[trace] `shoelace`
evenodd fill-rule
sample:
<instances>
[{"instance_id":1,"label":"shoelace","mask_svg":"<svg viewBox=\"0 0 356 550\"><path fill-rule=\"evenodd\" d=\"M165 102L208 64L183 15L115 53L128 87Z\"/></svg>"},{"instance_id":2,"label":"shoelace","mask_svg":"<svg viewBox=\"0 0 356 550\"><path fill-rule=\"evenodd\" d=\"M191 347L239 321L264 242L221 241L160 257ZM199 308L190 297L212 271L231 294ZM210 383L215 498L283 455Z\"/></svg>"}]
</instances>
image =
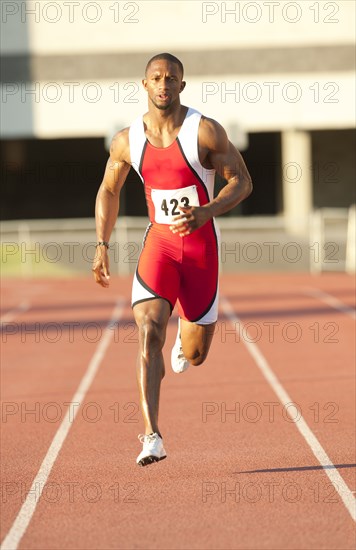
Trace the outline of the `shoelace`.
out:
<instances>
[{"instance_id":1,"label":"shoelace","mask_svg":"<svg viewBox=\"0 0 356 550\"><path fill-rule=\"evenodd\" d=\"M185 357L183 351L182 346L180 346L177 357L179 358L177 359L185 359Z\"/></svg>"},{"instance_id":2,"label":"shoelace","mask_svg":"<svg viewBox=\"0 0 356 550\"><path fill-rule=\"evenodd\" d=\"M156 438L156 434L151 434L147 435L143 434L139 434L138 437L138 438L142 444L143 443L147 442L148 443L155 440Z\"/></svg>"},{"instance_id":3,"label":"shoelace","mask_svg":"<svg viewBox=\"0 0 356 550\"><path fill-rule=\"evenodd\" d=\"M181 340L180 335L179 336L179 349L177 354L177 358L180 359L184 359L185 361L185 357L183 352Z\"/></svg>"}]
</instances>

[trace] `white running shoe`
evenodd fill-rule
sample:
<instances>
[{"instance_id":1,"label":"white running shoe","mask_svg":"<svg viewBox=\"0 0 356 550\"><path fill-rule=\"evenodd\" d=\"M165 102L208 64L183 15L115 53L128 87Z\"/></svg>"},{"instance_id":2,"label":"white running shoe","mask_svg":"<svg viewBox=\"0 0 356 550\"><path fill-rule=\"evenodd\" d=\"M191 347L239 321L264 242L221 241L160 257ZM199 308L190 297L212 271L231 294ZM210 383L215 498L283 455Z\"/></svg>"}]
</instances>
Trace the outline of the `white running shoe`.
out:
<instances>
[{"instance_id":1,"label":"white running shoe","mask_svg":"<svg viewBox=\"0 0 356 550\"><path fill-rule=\"evenodd\" d=\"M136 461L139 466L145 466L157 461L162 460L166 458L166 454L165 450L163 446L163 439L156 433L146 435L139 435L138 437L142 444L143 442L143 449L138 456Z\"/></svg>"},{"instance_id":2,"label":"white running shoe","mask_svg":"<svg viewBox=\"0 0 356 550\"><path fill-rule=\"evenodd\" d=\"M189 361L185 357L183 353L181 340L180 327L180 319L178 325L178 330L176 340L171 353L171 364L172 368L175 373L181 373L185 371L190 366Z\"/></svg>"}]
</instances>

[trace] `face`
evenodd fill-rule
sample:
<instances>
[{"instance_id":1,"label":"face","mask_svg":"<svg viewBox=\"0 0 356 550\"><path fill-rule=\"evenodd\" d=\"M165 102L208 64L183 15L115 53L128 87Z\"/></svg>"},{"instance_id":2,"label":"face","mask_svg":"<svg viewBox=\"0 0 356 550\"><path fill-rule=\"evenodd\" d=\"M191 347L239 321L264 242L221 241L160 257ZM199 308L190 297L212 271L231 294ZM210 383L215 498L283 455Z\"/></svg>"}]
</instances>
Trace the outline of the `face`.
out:
<instances>
[{"instance_id":1,"label":"face","mask_svg":"<svg viewBox=\"0 0 356 550\"><path fill-rule=\"evenodd\" d=\"M185 88L185 83L182 79L182 75L178 65L165 60L158 60L151 63L147 71L146 77L142 82L148 94L149 101L151 101L155 107L161 110L166 110L179 99L179 94Z\"/></svg>"}]
</instances>

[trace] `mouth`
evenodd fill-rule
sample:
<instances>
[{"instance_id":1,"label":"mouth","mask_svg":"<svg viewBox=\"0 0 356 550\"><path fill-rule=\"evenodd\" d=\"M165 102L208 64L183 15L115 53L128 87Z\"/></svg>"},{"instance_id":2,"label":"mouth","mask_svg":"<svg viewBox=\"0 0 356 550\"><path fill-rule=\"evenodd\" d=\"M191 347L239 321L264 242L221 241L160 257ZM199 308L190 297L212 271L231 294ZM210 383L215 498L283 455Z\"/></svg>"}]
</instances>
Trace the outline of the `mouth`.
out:
<instances>
[{"instance_id":1,"label":"mouth","mask_svg":"<svg viewBox=\"0 0 356 550\"><path fill-rule=\"evenodd\" d=\"M162 101L166 101L170 99L170 96L168 94L162 93L163 94L159 94L157 97Z\"/></svg>"}]
</instances>

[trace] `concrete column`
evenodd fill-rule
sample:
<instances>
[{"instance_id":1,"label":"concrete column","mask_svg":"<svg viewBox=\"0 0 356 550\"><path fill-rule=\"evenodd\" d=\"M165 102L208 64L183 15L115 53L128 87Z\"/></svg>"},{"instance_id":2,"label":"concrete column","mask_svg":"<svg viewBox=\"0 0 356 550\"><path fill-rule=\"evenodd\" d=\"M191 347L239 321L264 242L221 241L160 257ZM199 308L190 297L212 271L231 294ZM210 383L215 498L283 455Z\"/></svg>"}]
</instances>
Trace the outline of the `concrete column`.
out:
<instances>
[{"instance_id":1,"label":"concrete column","mask_svg":"<svg viewBox=\"0 0 356 550\"><path fill-rule=\"evenodd\" d=\"M309 216L313 206L312 183L312 163L311 140L310 133L306 131L292 130L282 132L282 169L283 191L283 207L287 232L288 231L293 234L306 237L308 234L308 228Z\"/></svg>"}]
</instances>

